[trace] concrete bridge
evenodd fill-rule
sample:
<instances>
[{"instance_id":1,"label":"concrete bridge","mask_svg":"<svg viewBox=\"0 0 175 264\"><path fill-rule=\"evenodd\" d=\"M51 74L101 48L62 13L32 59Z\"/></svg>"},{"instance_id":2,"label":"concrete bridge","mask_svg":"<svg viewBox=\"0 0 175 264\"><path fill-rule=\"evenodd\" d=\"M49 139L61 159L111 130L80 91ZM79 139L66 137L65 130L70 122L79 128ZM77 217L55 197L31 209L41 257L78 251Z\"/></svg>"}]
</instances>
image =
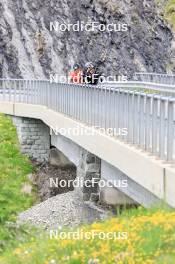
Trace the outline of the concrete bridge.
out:
<instances>
[{"instance_id":1,"label":"concrete bridge","mask_svg":"<svg viewBox=\"0 0 175 264\"><path fill-rule=\"evenodd\" d=\"M100 199L109 203L119 204L124 202L129 203L137 202L147 207L163 200L171 206L175 208L175 171L174 167L175 155L175 133L174 129L175 115L175 100L174 96L175 86L171 85L137 82L117 83L116 86L112 85L91 86L57 83L51 83L45 80L6 80L0 79L0 112L4 113L13 117L14 124L16 125L22 152L26 154L40 162L47 161L49 157L50 148L55 147L60 151L58 155L68 159L84 172L83 179L102 179L106 182L110 182L113 186L96 186L89 189L84 186L83 191L85 200ZM114 185L117 180L118 186Z\"/></svg>"}]
</instances>

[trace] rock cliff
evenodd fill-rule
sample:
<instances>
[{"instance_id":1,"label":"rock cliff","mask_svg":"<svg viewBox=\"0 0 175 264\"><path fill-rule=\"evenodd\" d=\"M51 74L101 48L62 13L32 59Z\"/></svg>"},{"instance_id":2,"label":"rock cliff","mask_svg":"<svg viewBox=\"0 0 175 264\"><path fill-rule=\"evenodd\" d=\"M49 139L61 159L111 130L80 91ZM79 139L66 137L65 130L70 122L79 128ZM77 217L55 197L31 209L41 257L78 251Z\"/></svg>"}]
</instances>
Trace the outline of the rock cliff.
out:
<instances>
[{"instance_id":1,"label":"rock cliff","mask_svg":"<svg viewBox=\"0 0 175 264\"><path fill-rule=\"evenodd\" d=\"M1 0L0 5L1 16L0 21L0 77L23 78L49 78L50 73L56 73L62 75L68 74L74 62L78 62L83 65L86 61L91 61L96 62L101 71L106 75L116 75L123 74L131 77L134 71L148 71L165 72L171 56L171 48L172 34L170 28L163 19L153 0L47 0ZM112 24L127 24L128 30L121 32L96 30L92 32L86 31L77 31L67 30L62 32L60 31L50 30L50 22L56 21L61 24L74 24L78 21L82 21L85 23L92 21L105 25Z\"/></svg>"}]
</instances>

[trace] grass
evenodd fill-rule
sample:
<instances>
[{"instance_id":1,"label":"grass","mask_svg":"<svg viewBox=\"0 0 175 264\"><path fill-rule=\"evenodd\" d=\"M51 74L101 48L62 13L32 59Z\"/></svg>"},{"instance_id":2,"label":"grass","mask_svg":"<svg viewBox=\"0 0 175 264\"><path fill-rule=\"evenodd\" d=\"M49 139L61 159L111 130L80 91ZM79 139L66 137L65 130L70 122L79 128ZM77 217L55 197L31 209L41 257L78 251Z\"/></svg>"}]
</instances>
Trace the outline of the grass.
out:
<instances>
[{"instance_id":1,"label":"grass","mask_svg":"<svg viewBox=\"0 0 175 264\"><path fill-rule=\"evenodd\" d=\"M1 249L0 264L60 264L64 263L73 264L93 264L97 263L102 264L111 263L124 264L175 264L175 211L164 207L149 209L138 208L126 211L117 217L110 218L104 221L82 226L72 231L80 230L85 234L95 232L107 235L110 231L111 234L120 232L121 239L100 239L97 235L93 238L87 239L62 239L54 237L51 239L48 233L38 229L32 229L27 226L17 227L15 223L16 217L19 212L31 206L34 202L36 198L35 193L28 195L21 194L21 187L23 183L27 181L27 176L33 169L28 159L20 154L15 128L13 127L10 119L0 114L0 176L1 180L0 184L1 190L0 198L1 202L0 216L0 223ZM70 234L70 229L63 230L66 235Z\"/></svg>"},{"instance_id":2,"label":"grass","mask_svg":"<svg viewBox=\"0 0 175 264\"><path fill-rule=\"evenodd\" d=\"M34 191L31 195L23 194L21 191L22 185L28 181L27 175L33 171L32 166L27 158L20 154L17 138L16 131L14 127L10 118L0 115L0 252L5 247L10 244L14 244L14 237L18 235L20 231L18 227L14 224L18 213L30 207L36 200L36 196Z\"/></svg>"},{"instance_id":3,"label":"grass","mask_svg":"<svg viewBox=\"0 0 175 264\"><path fill-rule=\"evenodd\" d=\"M34 235L31 237L29 242L21 244L12 251L6 251L5 253L0 259L0 264L20 264L24 263L29 264L34 263L39 264L70 263L68 264L95 263L106 264L106 263L129 264L171 264L175 264L175 212L167 209L160 209L148 210L141 208L122 214L117 218L113 218L87 226L82 226L81 229L84 233L93 231L106 233L113 232L126 232L128 237L123 239L110 239L106 240L100 239L97 236L93 239L74 240L72 239L49 238L49 236L42 232Z\"/></svg>"},{"instance_id":4,"label":"grass","mask_svg":"<svg viewBox=\"0 0 175 264\"><path fill-rule=\"evenodd\" d=\"M175 0L169 0L166 5L165 7L165 11L164 12L165 18L172 26L175 31Z\"/></svg>"}]
</instances>

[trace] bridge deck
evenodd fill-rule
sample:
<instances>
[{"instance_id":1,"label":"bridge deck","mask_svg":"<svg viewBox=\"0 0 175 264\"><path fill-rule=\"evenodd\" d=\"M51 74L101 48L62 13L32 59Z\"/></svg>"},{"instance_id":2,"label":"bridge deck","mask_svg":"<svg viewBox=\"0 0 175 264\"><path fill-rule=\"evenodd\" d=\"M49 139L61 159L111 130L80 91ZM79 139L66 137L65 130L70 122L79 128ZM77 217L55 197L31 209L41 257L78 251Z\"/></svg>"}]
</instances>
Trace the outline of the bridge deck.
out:
<instances>
[{"instance_id":1,"label":"bridge deck","mask_svg":"<svg viewBox=\"0 0 175 264\"><path fill-rule=\"evenodd\" d=\"M7 114L41 119L50 127L56 130L62 128L66 129L77 128L84 133L80 135L68 134L68 138L85 149L117 168L127 175L134 181L142 186L161 199L165 199L169 204L175 207L175 197L174 193L175 175L174 163L175 153L174 142L175 102L174 98L116 88L65 84L51 84L46 81L29 81L20 80L11 82L1 81L0 111ZM89 131L95 132L93 137L89 137Z\"/></svg>"},{"instance_id":2,"label":"bridge deck","mask_svg":"<svg viewBox=\"0 0 175 264\"><path fill-rule=\"evenodd\" d=\"M102 129L115 138L120 139L129 144L131 144L159 158L168 162L174 163L175 159L175 131L174 127L175 121L175 97L169 96L163 96L160 94L150 94L141 92L134 90L128 90L125 88L132 88L136 87L133 82L125 84L124 83L118 84L114 87L74 85L75 84L49 83L48 81L4 80L0 80L0 100L43 105L48 107L53 110L66 115L83 123L98 129ZM158 89L157 85L150 86L141 83L137 86L145 88L150 89L156 86L156 89Z\"/></svg>"}]
</instances>

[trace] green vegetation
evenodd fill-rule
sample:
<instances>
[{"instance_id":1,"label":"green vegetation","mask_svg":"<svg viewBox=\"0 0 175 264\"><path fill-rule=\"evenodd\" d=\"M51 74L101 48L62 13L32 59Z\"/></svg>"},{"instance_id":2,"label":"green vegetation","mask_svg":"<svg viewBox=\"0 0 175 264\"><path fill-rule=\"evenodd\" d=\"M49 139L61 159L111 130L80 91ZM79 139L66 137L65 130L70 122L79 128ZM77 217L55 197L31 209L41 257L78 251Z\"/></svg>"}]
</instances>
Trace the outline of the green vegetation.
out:
<instances>
[{"instance_id":1,"label":"green vegetation","mask_svg":"<svg viewBox=\"0 0 175 264\"><path fill-rule=\"evenodd\" d=\"M64 263L75 264L93 264L97 263L102 264L110 263L125 264L175 264L175 211L165 208L147 210L142 208L126 211L119 216L101 222L79 227L84 234L95 229L97 233L102 232L105 234L117 232L127 232L127 239L110 239L102 240L97 236L93 239L85 239L81 240L71 239L49 238L49 234L38 229L31 229L27 226L23 226L19 228L15 225L15 220L18 212L24 210L32 205L36 199L35 193L29 195L21 193L21 187L27 180L27 174L32 172L32 167L27 158L20 154L15 130L10 119L0 114L0 177L1 191L0 197L1 203L0 216L0 227L1 247L4 251L0 257L0 264L60 264ZM64 230L67 234L70 230Z\"/></svg>"},{"instance_id":2,"label":"green vegetation","mask_svg":"<svg viewBox=\"0 0 175 264\"><path fill-rule=\"evenodd\" d=\"M175 0L169 0L166 5L165 10L165 19L172 25L174 30L175 30Z\"/></svg>"},{"instance_id":3,"label":"green vegetation","mask_svg":"<svg viewBox=\"0 0 175 264\"><path fill-rule=\"evenodd\" d=\"M0 259L0 264L32 264L34 263L39 264L70 263L68 264L97 263L104 264L108 263L127 264L175 264L175 212L164 209L146 210L141 208L134 210L128 212L130 213L125 213L118 217L109 219L103 222L81 227L81 232L85 233L94 231L98 232L102 232L106 234L110 232L125 232L129 235L127 239L101 239L97 236L93 239L85 239L79 240L71 239L49 238L49 235L41 232L38 236L34 235L31 237L27 243L22 243L11 251L6 251Z\"/></svg>"},{"instance_id":4,"label":"green vegetation","mask_svg":"<svg viewBox=\"0 0 175 264\"><path fill-rule=\"evenodd\" d=\"M20 154L16 133L15 129L10 118L0 115L0 251L9 244L14 243L14 237L19 235L20 230L14 223L15 220L18 213L28 208L33 204L36 199L35 191L31 195L22 193L21 191L22 185L28 181L27 175L33 171L32 166L29 162L27 158Z\"/></svg>"}]
</instances>

